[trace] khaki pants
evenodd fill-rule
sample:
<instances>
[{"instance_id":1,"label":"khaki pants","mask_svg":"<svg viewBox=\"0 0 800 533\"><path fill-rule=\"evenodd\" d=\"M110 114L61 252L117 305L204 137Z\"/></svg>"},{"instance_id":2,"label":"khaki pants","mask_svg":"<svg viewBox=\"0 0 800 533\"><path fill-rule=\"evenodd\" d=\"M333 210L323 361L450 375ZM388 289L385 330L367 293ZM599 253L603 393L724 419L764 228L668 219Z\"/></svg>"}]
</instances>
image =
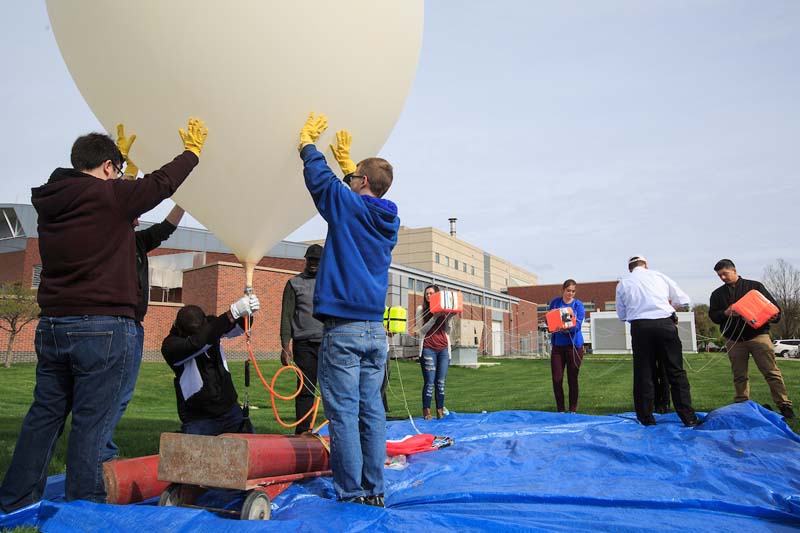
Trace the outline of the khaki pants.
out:
<instances>
[{"instance_id":1,"label":"khaki pants","mask_svg":"<svg viewBox=\"0 0 800 533\"><path fill-rule=\"evenodd\" d=\"M727 341L728 355L731 363L735 392L734 402L743 402L749 400L749 388L748 365L749 356L752 355L753 359L769 386L773 400L778 407L785 405L791 406L791 401L788 396L781 372L776 363L773 347L768 334L761 334L750 340Z\"/></svg>"}]
</instances>

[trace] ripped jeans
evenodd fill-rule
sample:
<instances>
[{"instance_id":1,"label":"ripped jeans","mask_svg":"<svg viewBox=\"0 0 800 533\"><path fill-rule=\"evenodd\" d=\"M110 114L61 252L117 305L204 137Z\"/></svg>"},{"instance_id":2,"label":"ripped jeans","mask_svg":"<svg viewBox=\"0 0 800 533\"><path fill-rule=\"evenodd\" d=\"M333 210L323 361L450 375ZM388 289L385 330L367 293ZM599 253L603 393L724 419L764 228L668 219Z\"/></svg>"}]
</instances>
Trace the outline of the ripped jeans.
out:
<instances>
[{"instance_id":1,"label":"ripped jeans","mask_svg":"<svg viewBox=\"0 0 800 533\"><path fill-rule=\"evenodd\" d=\"M422 404L423 408L430 409L435 385L436 401L436 408L441 410L444 406L445 388L446 377L449 365L449 352L447 348L438 351L428 348L423 348L420 361L423 375Z\"/></svg>"}]
</instances>

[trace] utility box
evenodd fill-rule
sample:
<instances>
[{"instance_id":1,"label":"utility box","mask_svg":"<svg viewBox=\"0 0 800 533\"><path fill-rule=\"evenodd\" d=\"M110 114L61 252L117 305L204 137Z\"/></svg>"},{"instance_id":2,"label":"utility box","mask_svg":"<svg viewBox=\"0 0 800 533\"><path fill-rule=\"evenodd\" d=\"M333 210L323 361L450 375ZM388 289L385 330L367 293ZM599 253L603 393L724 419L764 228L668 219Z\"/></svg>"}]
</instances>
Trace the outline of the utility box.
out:
<instances>
[{"instance_id":1,"label":"utility box","mask_svg":"<svg viewBox=\"0 0 800 533\"><path fill-rule=\"evenodd\" d=\"M451 365L475 368L479 366L477 358L477 352L482 337L484 324L482 321L465 319L458 317L452 318L451 329L451 346L452 350Z\"/></svg>"}]
</instances>

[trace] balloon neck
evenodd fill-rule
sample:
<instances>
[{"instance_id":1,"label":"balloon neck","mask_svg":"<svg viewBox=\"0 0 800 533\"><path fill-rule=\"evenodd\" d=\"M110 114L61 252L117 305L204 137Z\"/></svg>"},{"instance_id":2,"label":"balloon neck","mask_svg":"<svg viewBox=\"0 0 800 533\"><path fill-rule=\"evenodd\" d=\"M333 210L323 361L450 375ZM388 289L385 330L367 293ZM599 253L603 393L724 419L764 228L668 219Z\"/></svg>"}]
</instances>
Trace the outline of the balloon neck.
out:
<instances>
[{"instance_id":1,"label":"balloon neck","mask_svg":"<svg viewBox=\"0 0 800 533\"><path fill-rule=\"evenodd\" d=\"M246 277L245 294L250 296L253 292L253 280L255 265L255 263L249 262L244 263Z\"/></svg>"}]
</instances>

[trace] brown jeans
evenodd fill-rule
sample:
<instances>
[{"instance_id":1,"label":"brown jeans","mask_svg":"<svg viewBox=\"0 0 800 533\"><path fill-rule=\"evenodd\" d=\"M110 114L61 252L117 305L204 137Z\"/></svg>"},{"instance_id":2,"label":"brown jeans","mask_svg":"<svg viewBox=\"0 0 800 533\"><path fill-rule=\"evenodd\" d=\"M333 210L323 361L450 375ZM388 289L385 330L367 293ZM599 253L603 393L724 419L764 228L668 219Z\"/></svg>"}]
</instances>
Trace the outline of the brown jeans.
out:
<instances>
[{"instance_id":1,"label":"brown jeans","mask_svg":"<svg viewBox=\"0 0 800 533\"><path fill-rule=\"evenodd\" d=\"M773 400L778 407L785 405L792 406L791 401L788 396L781 372L776 363L773 347L768 334L761 334L749 340L727 341L728 355L731 363L735 392L734 402L743 402L749 400L749 387L748 366L749 356L752 355L753 359L769 386Z\"/></svg>"}]
</instances>

